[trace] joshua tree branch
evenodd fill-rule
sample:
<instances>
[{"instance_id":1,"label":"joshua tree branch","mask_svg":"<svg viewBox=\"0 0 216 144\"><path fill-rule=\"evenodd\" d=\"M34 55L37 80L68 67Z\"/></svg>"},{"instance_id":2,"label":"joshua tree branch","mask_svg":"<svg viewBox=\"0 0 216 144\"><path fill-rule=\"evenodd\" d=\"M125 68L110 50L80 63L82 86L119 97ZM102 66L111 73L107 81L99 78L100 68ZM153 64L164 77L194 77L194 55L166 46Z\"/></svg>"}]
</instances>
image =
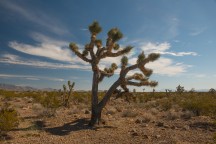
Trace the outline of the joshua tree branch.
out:
<instances>
[{"instance_id":1,"label":"joshua tree branch","mask_svg":"<svg viewBox=\"0 0 216 144\"><path fill-rule=\"evenodd\" d=\"M131 81L127 81L126 85L127 83L127 85L138 86L138 87L143 86L148 86L155 87L158 83L154 81L149 81L151 82L147 81L135 82Z\"/></svg>"},{"instance_id":2,"label":"joshua tree branch","mask_svg":"<svg viewBox=\"0 0 216 144\"><path fill-rule=\"evenodd\" d=\"M89 62L87 63L91 63L93 61L84 56L77 50L78 51L73 51L76 55L84 61Z\"/></svg>"},{"instance_id":3,"label":"joshua tree branch","mask_svg":"<svg viewBox=\"0 0 216 144\"><path fill-rule=\"evenodd\" d=\"M114 71L111 73L106 72L101 70L99 70L100 74L99 81L100 83L104 78L105 77L111 77L114 73Z\"/></svg>"},{"instance_id":4,"label":"joshua tree branch","mask_svg":"<svg viewBox=\"0 0 216 144\"><path fill-rule=\"evenodd\" d=\"M110 51L108 51L104 53L100 56L101 60L102 58L111 57L117 57L127 53L131 51L132 47L130 46L127 47L123 49L118 51L119 52L114 53Z\"/></svg>"}]
</instances>

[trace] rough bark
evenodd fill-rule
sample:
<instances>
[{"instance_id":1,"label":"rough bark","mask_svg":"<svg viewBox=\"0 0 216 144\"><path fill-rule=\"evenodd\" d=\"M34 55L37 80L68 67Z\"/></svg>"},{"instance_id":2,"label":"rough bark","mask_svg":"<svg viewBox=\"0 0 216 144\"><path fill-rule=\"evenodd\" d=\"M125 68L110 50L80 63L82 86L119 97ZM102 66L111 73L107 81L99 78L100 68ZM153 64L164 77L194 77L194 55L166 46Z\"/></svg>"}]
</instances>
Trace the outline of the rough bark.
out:
<instances>
[{"instance_id":1,"label":"rough bark","mask_svg":"<svg viewBox=\"0 0 216 144\"><path fill-rule=\"evenodd\" d=\"M98 79L99 75L97 71L94 71L93 75L92 86L92 112L91 119L89 125L92 126L98 122L99 120L99 116L98 112L99 114L98 103Z\"/></svg>"}]
</instances>

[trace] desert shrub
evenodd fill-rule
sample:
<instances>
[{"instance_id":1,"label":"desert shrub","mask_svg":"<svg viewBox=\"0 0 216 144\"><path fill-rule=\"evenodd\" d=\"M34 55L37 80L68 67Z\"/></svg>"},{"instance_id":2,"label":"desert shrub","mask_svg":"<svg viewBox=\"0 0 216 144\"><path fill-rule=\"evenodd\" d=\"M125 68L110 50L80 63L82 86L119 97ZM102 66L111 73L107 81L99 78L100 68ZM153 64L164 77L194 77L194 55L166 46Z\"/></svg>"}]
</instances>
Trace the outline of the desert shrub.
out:
<instances>
[{"instance_id":1,"label":"desert shrub","mask_svg":"<svg viewBox=\"0 0 216 144\"><path fill-rule=\"evenodd\" d=\"M16 110L12 108L10 108L7 106L3 106L0 110L0 134L1 132L5 132L9 131L18 126L19 123L18 114Z\"/></svg>"},{"instance_id":2,"label":"desert shrub","mask_svg":"<svg viewBox=\"0 0 216 144\"><path fill-rule=\"evenodd\" d=\"M166 111L172 108L172 101L171 100L167 98L164 98L157 101L158 102L161 109L165 111Z\"/></svg>"},{"instance_id":3,"label":"desert shrub","mask_svg":"<svg viewBox=\"0 0 216 144\"><path fill-rule=\"evenodd\" d=\"M216 142L216 131L213 135L213 138L215 144Z\"/></svg>"},{"instance_id":4,"label":"desert shrub","mask_svg":"<svg viewBox=\"0 0 216 144\"><path fill-rule=\"evenodd\" d=\"M154 117L151 113L144 113L142 117L143 118L141 118L143 123L147 123L155 119L155 115Z\"/></svg>"},{"instance_id":5,"label":"desert shrub","mask_svg":"<svg viewBox=\"0 0 216 144\"><path fill-rule=\"evenodd\" d=\"M41 98L39 101L42 105L43 106L46 108L57 108L61 106L61 102L59 96L58 97L57 93L53 92L48 92L50 93L45 93L47 94L42 97Z\"/></svg>"},{"instance_id":6,"label":"desert shrub","mask_svg":"<svg viewBox=\"0 0 216 144\"><path fill-rule=\"evenodd\" d=\"M178 112L172 109L170 111L169 109L169 113L168 111L166 118L167 117L168 120L174 120L180 118L182 114L180 113L182 112Z\"/></svg>"},{"instance_id":7,"label":"desert shrub","mask_svg":"<svg viewBox=\"0 0 216 144\"><path fill-rule=\"evenodd\" d=\"M130 110L125 110L124 112L123 110L122 117L135 117L139 114L137 112Z\"/></svg>"},{"instance_id":8,"label":"desert shrub","mask_svg":"<svg viewBox=\"0 0 216 144\"><path fill-rule=\"evenodd\" d=\"M215 116L216 114L216 102L215 98L211 95L207 93L204 93L206 94L191 96L187 96L189 97L180 103L182 104L180 104L184 109L192 111L195 115L200 115Z\"/></svg>"},{"instance_id":9,"label":"desert shrub","mask_svg":"<svg viewBox=\"0 0 216 144\"><path fill-rule=\"evenodd\" d=\"M61 105L61 99L57 92L44 92L39 96L34 98L37 103L41 104L42 105L38 107L38 105L34 105L33 110L40 116L50 117L55 115L56 111L56 109L60 107Z\"/></svg>"},{"instance_id":10,"label":"desert shrub","mask_svg":"<svg viewBox=\"0 0 216 144\"><path fill-rule=\"evenodd\" d=\"M157 115L159 113L158 109L154 108L151 108L149 111L152 113L150 114Z\"/></svg>"}]
</instances>

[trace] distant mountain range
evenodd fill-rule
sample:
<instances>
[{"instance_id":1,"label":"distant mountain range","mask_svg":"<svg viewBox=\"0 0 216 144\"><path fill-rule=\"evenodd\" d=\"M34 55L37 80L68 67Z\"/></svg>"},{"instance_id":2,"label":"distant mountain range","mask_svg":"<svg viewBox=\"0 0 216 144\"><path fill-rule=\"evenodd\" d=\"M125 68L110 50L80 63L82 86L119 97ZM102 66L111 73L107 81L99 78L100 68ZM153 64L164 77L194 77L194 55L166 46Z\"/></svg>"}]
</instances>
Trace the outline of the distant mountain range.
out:
<instances>
[{"instance_id":1,"label":"distant mountain range","mask_svg":"<svg viewBox=\"0 0 216 144\"><path fill-rule=\"evenodd\" d=\"M9 84L4 84L0 83L0 89L6 90L17 91L55 91L56 89L49 88L39 89L27 86L20 86Z\"/></svg>"}]
</instances>

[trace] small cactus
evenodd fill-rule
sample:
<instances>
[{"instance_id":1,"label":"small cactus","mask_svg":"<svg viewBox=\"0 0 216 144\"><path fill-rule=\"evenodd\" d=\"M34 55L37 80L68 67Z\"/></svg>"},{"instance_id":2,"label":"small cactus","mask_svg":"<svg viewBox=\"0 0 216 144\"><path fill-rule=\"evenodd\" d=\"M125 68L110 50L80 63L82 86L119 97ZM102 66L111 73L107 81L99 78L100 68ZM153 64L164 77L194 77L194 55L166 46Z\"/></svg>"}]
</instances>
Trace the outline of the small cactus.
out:
<instances>
[{"instance_id":1,"label":"small cactus","mask_svg":"<svg viewBox=\"0 0 216 144\"><path fill-rule=\"evenodd\" d=\"M69 107L70 98L71 98L73 90L75 83L74 81L71 85L71 83L72 82L68 81L68 86L69 90L67 90L67 87L64 83L63 88L63 106L68 107Z\"/></svg>"}]
</instances>

